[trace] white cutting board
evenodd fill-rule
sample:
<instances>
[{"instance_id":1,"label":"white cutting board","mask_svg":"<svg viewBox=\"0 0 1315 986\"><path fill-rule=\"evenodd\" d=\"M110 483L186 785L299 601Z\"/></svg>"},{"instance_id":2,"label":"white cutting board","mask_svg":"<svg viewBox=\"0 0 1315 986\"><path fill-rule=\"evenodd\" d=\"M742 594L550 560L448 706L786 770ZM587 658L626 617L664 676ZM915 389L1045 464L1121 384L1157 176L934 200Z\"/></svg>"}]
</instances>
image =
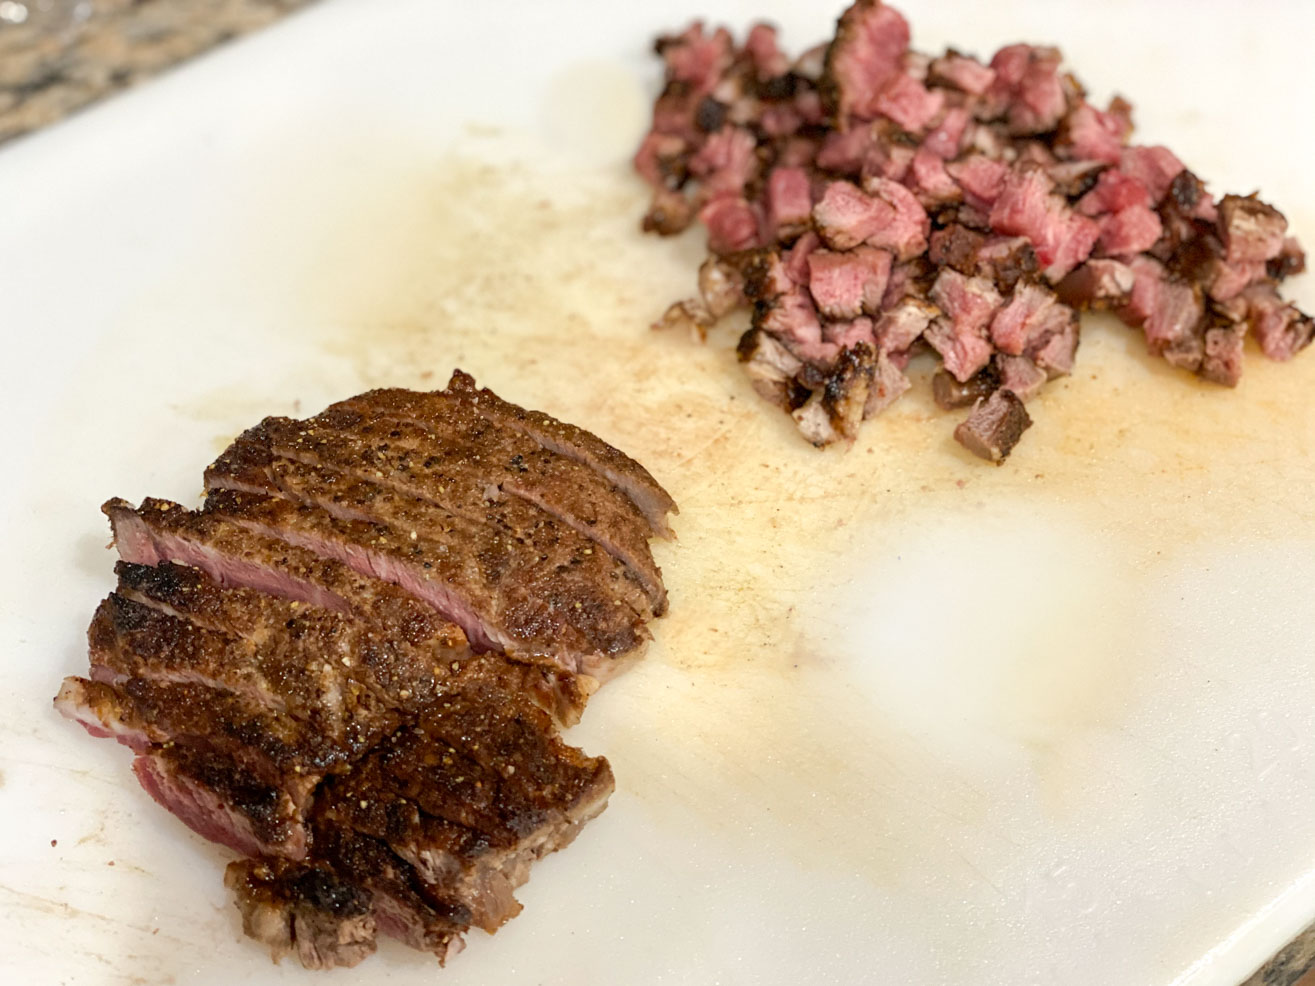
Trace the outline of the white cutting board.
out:
<instances>
[{"instance_id":1,"label":"white cutting board","mask_svg":"<svg viewBox=\"0 0 1315 986\"><path fill-rule=\"evenodd\" d=\"M643 460L680 501L679 543L658 547L673 602L645 662L598 694L572 740L612 761L619 785L610 807L569 850L540 863L521 895L526 911L492 939L478 932L445 972L393 945L341 981L474 984L1236 984L1315 914L1315 409L1315 354L1278 367L1253 355L1236 392L1206 386L1147 358L1132 332L1088 319L1076 373L1032 404L1036 425L1003 469L969 459L921 388L871 425L853 451L814 451L752 394L730 355L737 329L721 329L706 346L648 332L647 321L692 286L700 237L664 242L636 234L645 193L624 167L657 78L647 41L702 9L740 25L771 6L795 49L827 34L838 7L767 3L330 2L0 153L0 393L8 425L0 603L0 968L5 982L101 984L325 982L244 942L220 881L225 854L188 833L135 787L125 751L59 720L48 704L62 675L85 669L84 625L113 580L101 500L154 494L195 501L202 467L235 432L266 414L308 412L371 385L439 386L458 364L507 397L593 428ZM1142 140L1167 142L1217 190L1264 190L1315 248L1313 4L1130 4L910 3L916 45L989 51L1015 39L1059 42L1099 99L1117 87L1135 99ZM1315 308L1310 277L1293 292Z\"/></svg>"}]
</instances>

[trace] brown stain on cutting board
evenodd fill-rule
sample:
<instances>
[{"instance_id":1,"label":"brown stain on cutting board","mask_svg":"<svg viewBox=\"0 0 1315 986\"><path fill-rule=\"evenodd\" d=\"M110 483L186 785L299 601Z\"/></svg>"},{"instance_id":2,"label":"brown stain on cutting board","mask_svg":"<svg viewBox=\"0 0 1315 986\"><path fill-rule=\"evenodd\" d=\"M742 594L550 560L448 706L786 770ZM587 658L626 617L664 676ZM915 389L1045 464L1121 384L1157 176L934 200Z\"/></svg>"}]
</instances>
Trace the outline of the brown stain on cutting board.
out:
<instances>
[{"instance_id":1,"label":"brown stain on cutting board","mask_svg":"<svg viewBox=\"0 0 1315 986\"><path fill-rule=\"evenodd\" d=\"M1036 424L1005 467L986 466L952 443L951 431L961 416L934 408L921 365L915 390L867 428L852 449L813 450L787 419L754 396L732 355L738 328L719 327L706 345L646 328L671 300L689 294L702 252L699 233L664 241L638 235L645 192L623 169L565 169L390 153L324 199L332 207L296 215L312 248L293 286L308 342L350 367L360 386L437 387L457 365L504 395L590 428L642 460L681 503L677 544L656 546L673 601L646 664L595 699L598 706L632 686L654 696L608 737L621 788L662 816L688 817L815 865L889 884L925 884L928 854L974 860L956 847L984 825L1006 846L1008 828L991 818L990 773L883 708L881 680L865 691L834 671L855 657L837 637L856 597L894 577L890 558L942 536L948 565L972 565L989 582L991 558L957 558L954 539L977 523L1016 526L1030 514L1062 553L1044 574L1047 605L1017 627L1017 656L982 671L960 656L934 669L926 701L955 715L994 717L985 725L1031 757L1046 810L1064 818L1083 779L1069 776L1068 743L1089 730L1117 727L1126 702L1158 667L1132 659L1139 618L1132 579L1148 579L1184 546L1315 534L1307 491L1315 478L1315 357L1278 367L1250 352L1245 380L1235 392L1205 385L1147 356L1137 336L1108 318L1087 318L1075 375L1051 385L1030 407ZM967 674L991 702L955 705L956 677Z\"/></svg>"}]
</instances>

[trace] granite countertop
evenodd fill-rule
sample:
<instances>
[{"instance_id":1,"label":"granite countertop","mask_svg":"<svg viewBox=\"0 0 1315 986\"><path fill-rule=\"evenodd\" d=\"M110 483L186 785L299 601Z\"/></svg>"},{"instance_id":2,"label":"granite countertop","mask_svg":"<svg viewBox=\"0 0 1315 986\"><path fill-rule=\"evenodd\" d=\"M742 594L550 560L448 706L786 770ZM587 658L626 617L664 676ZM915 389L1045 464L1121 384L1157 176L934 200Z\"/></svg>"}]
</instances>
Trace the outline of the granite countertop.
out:
<instances>
[{"instance_id":1,"label":"granite countertop","mask_svg":"<svg viewBox=\"0 0 1315 986\"><path fill-rule=\"evenodd\" d=\"M1311 925L1247 981L1242 986L1315 986L1315 925Z\"/></svg>"},{"instance_id":2,"label":"granite countertop","mask_svg":"<svg viewBox=\"0 0 1315 986\"><path fill-rule=\"evenodd\" d=\"M266 25L311 0L0 0L0 143L55 121L106 95L128 87L213 46Z\"/></svg>"},{"instance_id":3,"label":"granite countertop","mask_svg":"<svg viewBox=\"0 0 1315 986\"><path fill-rule=\"evenodd\" d=\"M0 143L52 123L105 96L131 86L216 45L262 27L313 0L0 0ZM1242 986L1315 986L1315 929L1312 925Z\"/></svg>"}]
</instances>

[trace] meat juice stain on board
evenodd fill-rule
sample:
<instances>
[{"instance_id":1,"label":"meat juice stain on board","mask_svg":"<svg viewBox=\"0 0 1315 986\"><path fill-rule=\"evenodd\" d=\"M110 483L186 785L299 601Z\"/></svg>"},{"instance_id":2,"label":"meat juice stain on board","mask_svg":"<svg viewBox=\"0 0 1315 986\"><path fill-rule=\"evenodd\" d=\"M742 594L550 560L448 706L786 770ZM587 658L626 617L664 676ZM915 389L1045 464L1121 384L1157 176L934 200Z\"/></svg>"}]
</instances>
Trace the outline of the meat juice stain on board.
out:
<instances>
[{"instance_id":1,"label":"meat juice stain on board","mask_svg":"<svg viewBox=\"0 0 1315 986\"><path fill-rule=\"evenodd\" d=\"M458 364L499 391L596 431L645 463L681 504L677 544L655 546L673 601L646 661L596 697L585 730L613 704L628 713L591 746L613 759L622 790L662 816L696 816L727 834L751 831L773 852L889 885L925 879L926 861L965 843L1008 839L992 812L993 788L1021 760L1048 813L1061 820L1083 809L1068 743L1087 732L1113 726L1158 665L1131 661L1139 589L1184 546L1283 537L1312 520L1303 492L1315 477L1315 419L1305 398L1315 381L1315 361L1275 366L1253 357L1236 393L1204 385L1146 356L1138 339L1119 325L1088 317L1075 375L1048 388L1030 407L1037 424L1003 468L972 460L949 437L959 416L934 409L923 373L913 391L865 429L854 449L817 451L802 443L789 421L756 398L733 362L734 328L719 327L706 347L646 329L672 298L688 293L702 250L697 235L659 242L637 234L645 193L623 167L555 169L546 161L489 163L475 145L454 156L423 161L396 152L321 188L311 211L264 217L298 232L305 260L291 281L290 330L326 364L348 366L355 391L370 386L439 386ZM906 552L922 568L904 613L889 613ZM858 642L845 634L873 619L903 617L905 637L871 628ZM939 619L951 627L927 642L917 624ZM981 584L965 622L961 597ZM1025 562L1039 553L1045 563L1029 580ZM856 819L873 837L854 842ZM1004 562L1024 569L1002 580Z\"/></svg>"}]
</instances>

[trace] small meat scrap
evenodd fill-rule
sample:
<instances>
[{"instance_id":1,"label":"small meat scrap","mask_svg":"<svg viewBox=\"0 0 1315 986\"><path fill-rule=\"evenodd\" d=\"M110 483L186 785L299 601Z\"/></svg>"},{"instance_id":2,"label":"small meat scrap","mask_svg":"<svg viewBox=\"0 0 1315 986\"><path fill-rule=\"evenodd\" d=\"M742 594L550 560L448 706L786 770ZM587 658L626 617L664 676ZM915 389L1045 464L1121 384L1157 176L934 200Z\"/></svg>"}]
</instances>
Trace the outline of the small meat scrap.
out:
<instances>
[{"instance_id":1,"label":"small meat scrap","mask_svg":"<svg viewBox=\"0 0 1315 986\"><path fill-rule=\"evenodd\" d=\"M656 325L683 329L700 339L730 310L748 307L750 325L737 350L756 391L791 415L805 438L815 445L854 441L861 423L892 404L912 385L904 371L913 356L927 353L941 365L932 378L935 400L943 407L965 406L1003 387L1023 401L1072 368L1079 341L1078 311L1107 309L1144 334L1149 352L1208 381L1234 387L1242 374L1245 339L1250 335L1267 358L1286 361L1312 342L1315 321L1277 293L1282 280L1305 270L1305 255L1281 212L1255 195L1215 197L1168 147L1132 143L1132 105L1118 96L1102 107L1091 102L1055 47L1011 43L984 60L953 49L937 56L913 50L907 18L880 0L856 0L840 16L833 38L796 58L780 49L773 27L756 23L740 45L729 29L697 23L656 43L667 77L634 165L654 193L643 229L670 236L697 220L706 226L710 255L699 272L699 297L673 304Z\"/></svg>"},{"instance_id":2,"label":"small meat scrap","mask_svg":"<svg viewBox=\"0 0 1315 986\"><path fill-rule=\"evenodd\" d=\"M563 743L557 728L577 721L591 693L638 655L649 638L648 621L666 612L666 593L648 541L667 536L675 503L643 466L588 431L504 401L458 370L444 391L378 390L347 399L306 420L267 418L238 437L206 471L207 501L199 511L162 499L104 504L119 555L116 588L98 606L88 631L89 673L64 680L54 705L96 737L112 737L134 753L133 772L146 792L192 830L238 854L226 875L249 936L313 969L354 965L372 953L381 934L448 960L472 926L491 933L522 909L514 895L536 860L569 844L604 807L615 784L609 764Z\"/></svg>"},{"instance_id":3,"label":"small meat scrap","mask_svg":"<svg viewBox=\"0 0 1315 986\"><path fill-rule=\"evenodd\" d=\"M984 399L978 399L968 417L954 431L954 439L979 458L999 464L1004 461L1032 423L1021 399L1010 390L1001 387Z\"/></svg>"}]
</instances>

